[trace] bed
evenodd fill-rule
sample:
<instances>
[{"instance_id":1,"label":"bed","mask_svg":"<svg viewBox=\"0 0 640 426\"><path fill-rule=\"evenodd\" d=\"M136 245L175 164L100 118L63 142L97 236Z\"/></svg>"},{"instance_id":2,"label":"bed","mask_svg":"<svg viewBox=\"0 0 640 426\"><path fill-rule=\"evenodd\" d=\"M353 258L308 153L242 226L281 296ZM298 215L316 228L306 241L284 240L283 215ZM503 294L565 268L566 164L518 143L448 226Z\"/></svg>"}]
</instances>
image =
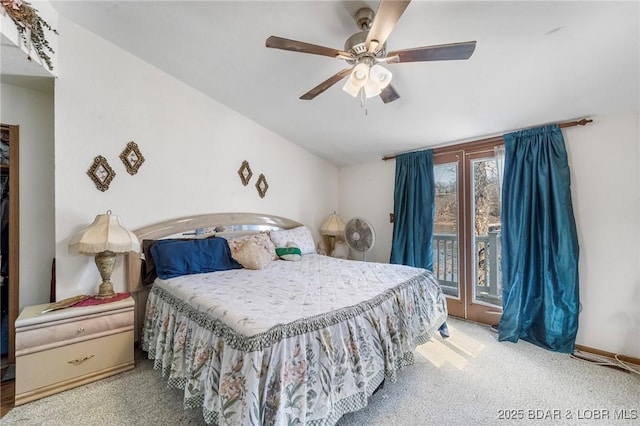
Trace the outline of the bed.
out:
<instances>
[{"instance_id":1,"label":"bed","mask_svg":"<svg viewBox=\"0 0 640 426\"><path fill-rule=\"evenodd\" d=\"M366 407L369 396L387 379L394 380L399 369L412 364L414 348L430 339L446 321L446 299L430 271L406 266L338 259L316 254L310 231L300 223L276 216L234 213L195 216L150 226L135 232L153 256L158 277L149 284L147 256L129 255L129 290L135 292L148 292L139 343L171 386L184 389L184 408L200 408L208 424L261 425L297 424L334 425L343 414ZM185 265L189 263L210 265L211 260L192 262L194 245L197 251L221 249L213 271ZM263 259L259 265L249 263L241 254L251 248L254 261L259 251ZM278 251L266 257L272 246Z\"/></svg>"}]
</instances>

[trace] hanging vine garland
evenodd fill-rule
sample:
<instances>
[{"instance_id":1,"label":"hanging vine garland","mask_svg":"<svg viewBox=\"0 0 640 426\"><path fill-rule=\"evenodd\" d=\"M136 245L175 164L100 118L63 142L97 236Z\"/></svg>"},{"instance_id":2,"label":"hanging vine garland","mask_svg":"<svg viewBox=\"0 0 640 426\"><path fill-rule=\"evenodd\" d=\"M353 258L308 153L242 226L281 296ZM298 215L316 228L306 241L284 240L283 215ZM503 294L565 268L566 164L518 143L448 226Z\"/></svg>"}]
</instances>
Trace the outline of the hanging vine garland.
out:
<instances>
[{"instance_id":1,"label":"hanging vine garland","mask_svg":"<svg viewBox=\"0 0 640 426\"><path fill-rule=\"evenodd\" d=\"M57 35L59 33L53 28L37 14L37 10L32 7L28 2L20 0L0 0L0 12L4 16L8 15L13 20L22 39L29 48L33 47L37 54L46 64L50 71L53 67L49 53L55 53L49 44L45 36L44 31L46 29Z\"/></svg>"}]
</instances>

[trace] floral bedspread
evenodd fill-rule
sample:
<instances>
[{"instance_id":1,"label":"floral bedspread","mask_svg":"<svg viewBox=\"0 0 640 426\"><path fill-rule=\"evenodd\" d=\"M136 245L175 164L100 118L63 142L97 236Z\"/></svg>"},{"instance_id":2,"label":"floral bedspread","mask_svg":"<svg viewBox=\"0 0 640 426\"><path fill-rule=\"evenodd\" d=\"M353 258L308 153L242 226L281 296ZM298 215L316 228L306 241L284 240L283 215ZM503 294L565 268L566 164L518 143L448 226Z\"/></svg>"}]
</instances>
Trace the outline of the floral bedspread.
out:
<instances>
[{"instance_id":1,"label":"floral bedspread","mask_svg":"<svg viewBox=\"0 0 640 426\"><path fill-rule=\"evenodd\" d=\"M205 422L224 425L274 425L289 424L334 425L343 414L366 406L367 399L386 377L394 380L397 369L413 363L413 349L430 338L446 319L446 300L430 271L406 266L346 260L308 254L299 262L275 260L262 270L235 270L177 277L166 281L156 280L149 296L141 345L172 386L184 389L184 408L202 407Z\"/></svg>"}]
</instances>

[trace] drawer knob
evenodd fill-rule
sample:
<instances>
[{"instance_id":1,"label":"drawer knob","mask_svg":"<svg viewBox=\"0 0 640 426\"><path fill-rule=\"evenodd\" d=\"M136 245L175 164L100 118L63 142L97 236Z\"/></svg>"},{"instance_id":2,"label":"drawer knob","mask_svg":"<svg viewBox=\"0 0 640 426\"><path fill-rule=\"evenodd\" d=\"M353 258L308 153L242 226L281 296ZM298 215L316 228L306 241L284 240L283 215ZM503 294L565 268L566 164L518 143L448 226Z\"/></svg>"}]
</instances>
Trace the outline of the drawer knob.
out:
<instances>
[{"instance_id":1,"label":"drawer knob","mask_svg":"<svg viewBox=\"0 0 640 426\"><path fill-rule=\"evenodd\" d=\"M80 327L77 329L77 333L81 333L85 331L85 328L84 327Z\"/></svg>"},{"instance_id":2,"label":"drawer knob","mask_svg":"<svg viewBox=\"0 0 640 426\"><path fill-rule=\"evenodd\" d=\"M93 353L92 355L88 355L82 358L80 358L68 361L69 365L70 364L76 365L81 363L94 357Z\"/></svg>"}]
</instances>

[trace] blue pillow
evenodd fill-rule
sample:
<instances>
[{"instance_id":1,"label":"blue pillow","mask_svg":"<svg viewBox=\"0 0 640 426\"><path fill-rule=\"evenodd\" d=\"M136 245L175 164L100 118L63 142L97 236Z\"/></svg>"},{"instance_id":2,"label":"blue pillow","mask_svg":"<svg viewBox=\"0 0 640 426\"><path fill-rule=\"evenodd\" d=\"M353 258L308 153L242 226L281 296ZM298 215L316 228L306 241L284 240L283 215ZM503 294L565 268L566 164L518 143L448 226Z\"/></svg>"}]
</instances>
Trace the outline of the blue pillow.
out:
<instances>
[{"instance_id":1,"label":"blue pillow","mask_svg":"<svg viewBox=\"0 0 640 426\"><path fill-rule=\"evenodd\" d=\"M242 265L233 259L226 238L209 238L207 239L179 240L158 240L151 248L158 278L166 279L184 275L228 270L233 269L241 269Z\"/></svg>"}]
</instances>

